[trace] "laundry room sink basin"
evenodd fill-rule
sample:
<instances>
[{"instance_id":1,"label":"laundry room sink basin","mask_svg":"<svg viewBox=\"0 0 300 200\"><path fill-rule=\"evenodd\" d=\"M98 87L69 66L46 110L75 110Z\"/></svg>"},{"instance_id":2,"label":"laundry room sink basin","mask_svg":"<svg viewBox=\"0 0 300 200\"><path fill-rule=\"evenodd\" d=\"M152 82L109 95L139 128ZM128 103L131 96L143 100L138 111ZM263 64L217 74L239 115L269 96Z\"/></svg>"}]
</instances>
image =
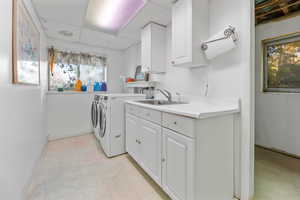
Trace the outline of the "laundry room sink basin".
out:
<instances>
[{"instance_id":1,"label":"laundry room sink basin","mask_svg":"<svg viewBox=\"0 0 300 200\"><path fill-rule=\"evenodd\" d=\"M137 101L137 102L145 104L156 105L169 105L184 104L188 104L185 102L174 101L162 100L140 100L142 101Z\"/></svg>"}]
</instances>

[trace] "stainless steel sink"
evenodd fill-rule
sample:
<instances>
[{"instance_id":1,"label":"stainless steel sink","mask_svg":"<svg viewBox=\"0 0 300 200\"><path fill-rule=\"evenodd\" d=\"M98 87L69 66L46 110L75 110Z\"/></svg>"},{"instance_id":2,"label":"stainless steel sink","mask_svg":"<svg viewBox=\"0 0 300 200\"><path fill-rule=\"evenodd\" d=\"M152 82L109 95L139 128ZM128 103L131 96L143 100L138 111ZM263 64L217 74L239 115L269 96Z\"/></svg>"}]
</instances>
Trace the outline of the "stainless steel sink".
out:
<instances>
[{"instance_id":1,"label":"stainless steel sink","mask_svg":"<svg viewBox=\"0 0 300 200\"><path fill-rule=\"evenodd\" d=\"M137 101L137 102L146 104L155 105L169 105L184 104L188 104L185 102L172 101L164 100L140 100L142 101Z\"/></svg>"}]
</instances>

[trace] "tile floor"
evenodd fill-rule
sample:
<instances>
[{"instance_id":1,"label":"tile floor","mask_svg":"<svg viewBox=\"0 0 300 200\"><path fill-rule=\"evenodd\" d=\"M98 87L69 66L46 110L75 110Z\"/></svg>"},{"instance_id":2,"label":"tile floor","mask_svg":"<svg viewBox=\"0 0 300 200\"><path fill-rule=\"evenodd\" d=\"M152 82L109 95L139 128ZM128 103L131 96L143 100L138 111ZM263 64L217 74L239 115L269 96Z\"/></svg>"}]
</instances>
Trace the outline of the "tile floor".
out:
<instances>
[{"instance_id":1,"label":"tile floor","mask_svg":"<svg viewBox=\"0 0 300 200\"><path fill-rule=\"evenodd\" d=\"M257 147L255 155L256 156L255 169L255 200L300 200L300 160L277 153L261 148Z\"/></svg>"},{"instance_id":2,"label":"tile floor","mask_svg":"<svg viewBox=\"0 0 300 200\"><path fill-rule=\"evenodd\" d=\"M89 135L74 137L69 139L59 140L48 143L40 162L34 173L32 181L28 187L27 200L169 200L168 196L130 159L128 155L124 155L110 159L106 158L103 152L96 142L95 137L91 134Z\"/></svg>"},{"instance_id":3,"label":"tile floor","mask_svg":"<svg viewBox=\"0 0 300 200\"><path fill-rule=\"evenodd\" d=\"M61 140L53 141L48 144L42 157L34 173L32 181L28 188L27 196L27 200L171 200L135 163L128 155L122 155L108 160L92 134L82 136ZM255 179L255 200L300 200L300 160L260 148L256 148Z\"/></svg>"}]
</instances>

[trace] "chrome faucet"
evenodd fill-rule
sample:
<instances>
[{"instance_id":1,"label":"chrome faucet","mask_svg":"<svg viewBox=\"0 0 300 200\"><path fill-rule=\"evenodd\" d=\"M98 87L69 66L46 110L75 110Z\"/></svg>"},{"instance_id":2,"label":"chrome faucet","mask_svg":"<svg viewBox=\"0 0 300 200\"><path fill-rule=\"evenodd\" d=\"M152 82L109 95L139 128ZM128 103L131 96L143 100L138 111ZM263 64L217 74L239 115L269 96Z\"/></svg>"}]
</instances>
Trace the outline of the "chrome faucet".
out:
<instances>
[{"instance_id":1,"label":"chrome faucet","mask_svg":"<svg viewBox=\"0 0 300 200\"><path fill-rule=\"evenodd\" d=\"M167 101L172 102L172 96L171 92L168 91L164 89L165 90L159 89L156 90L160 92L169 100Z\"/></svg>"}]
</instances>

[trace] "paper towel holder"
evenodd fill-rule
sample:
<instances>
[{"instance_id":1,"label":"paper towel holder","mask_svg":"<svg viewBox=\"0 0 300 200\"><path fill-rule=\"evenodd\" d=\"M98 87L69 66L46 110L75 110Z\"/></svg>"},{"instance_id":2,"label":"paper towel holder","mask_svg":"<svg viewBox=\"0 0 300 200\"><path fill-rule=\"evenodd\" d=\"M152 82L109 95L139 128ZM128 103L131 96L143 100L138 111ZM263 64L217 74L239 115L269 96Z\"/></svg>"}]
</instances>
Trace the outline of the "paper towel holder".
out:
<instances>
[{"instance_id":1,"label":"paper towel holder","mask_svg":"<svg viewBox=\"0 0 300 200\"><path fill-rule=\"evenodd\" d=\"M234 43L235 42L239 39L238 38L236 34L236 28L230 25L229 26L229 27L224 30L224 37L213 40L207 41L203 43L202 42L201 48L204 52L205 51L208 49L208 45L206 44L212 43L218 41L227 39L231 37Z\"/></svg>"}]
</instances>

